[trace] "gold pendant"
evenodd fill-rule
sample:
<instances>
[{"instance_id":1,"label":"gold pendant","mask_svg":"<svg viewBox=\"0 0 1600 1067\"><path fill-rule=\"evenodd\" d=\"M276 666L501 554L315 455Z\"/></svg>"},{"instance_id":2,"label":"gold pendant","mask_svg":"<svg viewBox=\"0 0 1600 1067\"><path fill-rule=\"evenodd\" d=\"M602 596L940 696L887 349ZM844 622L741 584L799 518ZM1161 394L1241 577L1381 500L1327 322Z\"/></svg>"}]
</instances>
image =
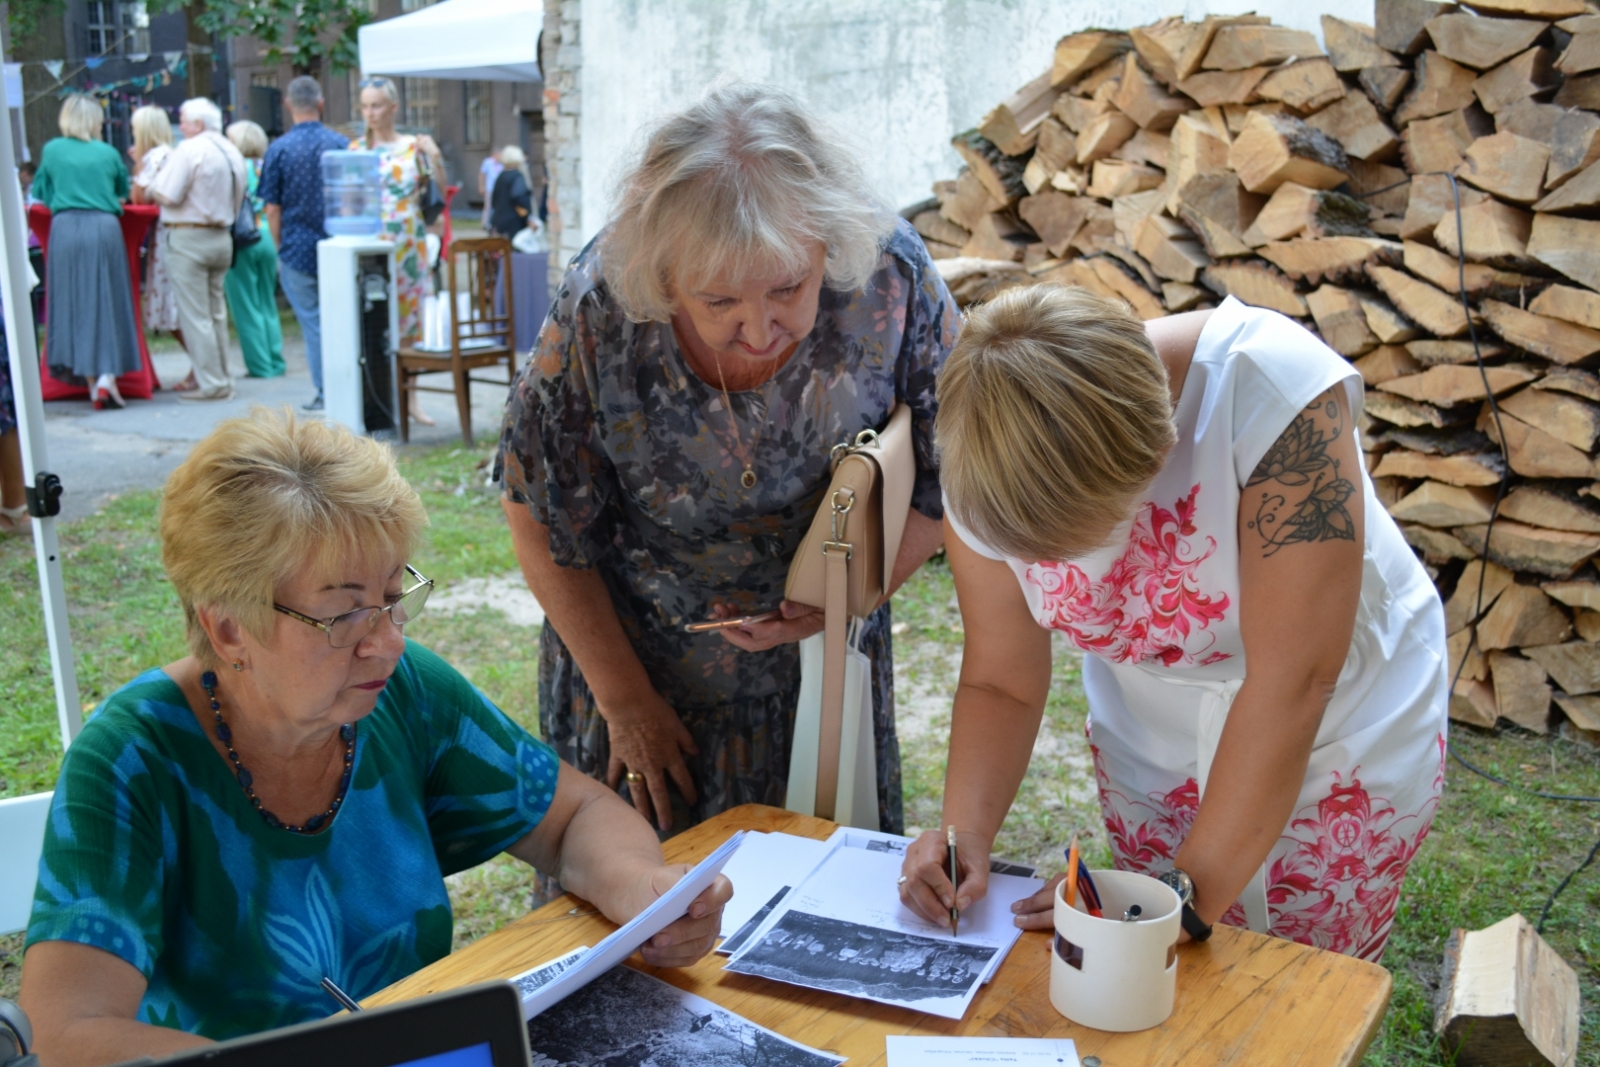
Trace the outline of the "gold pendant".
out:
<instances>
[{"instance_id":1,"label":"gold pendant","mask_svg":"<svg viewBox=\"0 0 1600 1067\"><path fill-rule=\"evenodd\" d=\"M757 479L754 472L751 468L747 467L743 472L740 479L742 486L746 489L753 489L757 483Z\"/></svg>"}]
</instances>

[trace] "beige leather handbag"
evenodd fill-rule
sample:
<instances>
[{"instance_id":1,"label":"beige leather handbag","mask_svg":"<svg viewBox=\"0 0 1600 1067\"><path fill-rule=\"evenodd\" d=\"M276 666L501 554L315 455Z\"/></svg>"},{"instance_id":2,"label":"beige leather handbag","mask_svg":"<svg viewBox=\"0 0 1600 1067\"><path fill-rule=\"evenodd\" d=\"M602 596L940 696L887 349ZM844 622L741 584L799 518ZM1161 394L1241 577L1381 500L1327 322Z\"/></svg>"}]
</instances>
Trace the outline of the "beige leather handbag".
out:
<instances>
[{"instance_id":1,"label":"beige leather handbag","mask_svg":"<svg viewBox=\"0 0 1600 1067\"><path fill-rule=\"evenodd\" d=\"M805 539L793 559L786 584L785 599L825 610L823 686L814 814L833 819L839 785L848 627L851 617L865 618L884 601L904 530L916 473L909 406L897 404L883 431L866 430L834 448L831 460L834 475Z\"/></svg>"}]
</instances>

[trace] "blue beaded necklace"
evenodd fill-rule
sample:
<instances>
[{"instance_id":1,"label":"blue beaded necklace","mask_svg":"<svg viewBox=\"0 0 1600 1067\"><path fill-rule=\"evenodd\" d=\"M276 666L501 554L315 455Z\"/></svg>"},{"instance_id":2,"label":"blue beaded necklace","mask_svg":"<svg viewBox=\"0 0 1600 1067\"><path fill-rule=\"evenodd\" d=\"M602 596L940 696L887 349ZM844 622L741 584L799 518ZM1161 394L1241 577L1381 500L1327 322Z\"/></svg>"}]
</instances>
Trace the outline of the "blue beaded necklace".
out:
<instances>
[{"instance_id":1,"label":"blue beaded necklace","mask_svg":"<svg viewBox=\"0 0 1600 1067\"><path fill-rule=\"evenodd\" d=\"M238 781L250 802L270 827L304 835L316 834L330 822L344 802L351 781L356 732L354 723L340 726L340 736L345 742L343 766L338 792L327 810L307 819L303 825L288 824L264 807L253 788L253 779L249 771L245 768L233 746L231 730L223 718L220 704L216 696L217 675L208 669L201 675L201 683L208 697L215 719L215 733L220 742L224 745Z\"/></svg>"}]
</instances>

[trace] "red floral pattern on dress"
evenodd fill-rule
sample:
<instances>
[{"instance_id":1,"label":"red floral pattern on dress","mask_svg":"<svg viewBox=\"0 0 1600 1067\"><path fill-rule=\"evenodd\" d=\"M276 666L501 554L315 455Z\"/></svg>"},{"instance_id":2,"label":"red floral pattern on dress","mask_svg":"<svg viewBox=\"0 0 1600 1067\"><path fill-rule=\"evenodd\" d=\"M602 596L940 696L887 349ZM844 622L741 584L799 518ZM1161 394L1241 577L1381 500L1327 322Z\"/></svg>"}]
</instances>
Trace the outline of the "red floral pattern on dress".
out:
<instances>
[{"instance_id":1,"label":"red floral pattern on dress","mask_svg":"<svg viewBox=\"0 0 1600 1067\"><path fill-rule=\"evenodd\" d=\"M1196 633L1223 619L1230 602L1226 593L1208 594L1201 591L1195 572L1216 550L1215 538L1205 537L1206 548L1196 555L1188 539L1197 533L1194 521L1198 484L1169 511L1147 501L1133 524L1125 550L1100 581L1092 581L1082 569L1069 562L1038 562L1029 566L1024 577L1042 590L1039 625L1064 632L1077 647L1119 663L1160 662L1164 667L1206 665L1230 658L1228 653L1209 651L1217 636L1210 632L1204 645L1191 651L1186 643Z\"/></svg>"},{"instance_id":2,"label":"red floral pattern on dress","mask_svg":"<svg viewBox=\"0 0 1600 1067\"><path fill-rule=\"evenodd\" d=\"M1442 774L1436 779L1434 792L1418 812L1402 814L1384 799L1371 797L1361 784L1355 768L1346 786L1341 772L1332 772L1329 792L1322 800L1300 809L1269 857L1266 886L1270 934L1375 962L1380 959L1390 933L1405 873L1429 832L1437 806ZM1098 748L1091 744L1101 807L1117 868L1151 874L1170 868L1200 806L1197 784L1191 777L1165 793L1153 792L1135 800L1112 788ZM1219 921L1228 925L1247 926L1243 908L1236 901Z\"/></svg>"}]
</instances>

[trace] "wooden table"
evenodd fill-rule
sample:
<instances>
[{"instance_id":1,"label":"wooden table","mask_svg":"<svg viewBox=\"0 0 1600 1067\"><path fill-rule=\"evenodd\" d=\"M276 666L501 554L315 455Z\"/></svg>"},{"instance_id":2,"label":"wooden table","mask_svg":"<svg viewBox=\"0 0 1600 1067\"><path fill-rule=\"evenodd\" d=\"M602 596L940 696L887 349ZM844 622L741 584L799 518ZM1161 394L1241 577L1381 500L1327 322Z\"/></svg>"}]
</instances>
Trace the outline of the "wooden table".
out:
<instances>
[{"instance_id":1,"label":"wooden table","mask_svg":"<svg viewBox=\"0 0 1600 1067\"><path fill-rule=\"evenodd\" d=\"M1175 1013L1160 1027L1128 1035L1102 1032L1075 1025L1058 1014L1049 1001L1049 936L1042 932L1024 933L989 986L981 988L963 1020L949 1020L910 1010L722 971L726 959L712 954L690 969L656 970L631 961L644 970L797 1041L848 1056L851 1067L884 1063L889 1034L926 1034L1073 1038L1080 1056L1098 1055L1105 1067L1155 1067L1159 1065L1352 1065L1358 1063L1381 1022L1393 982L1380 965L1220 925L1208 943L1182 945ZM616 928L581 900L565 896L367 999L371 1007L482 981L506 978L582 945L593 945ZM739 828L823 839L836 828L833 823L768 807L751 805L733 809L665 843L669 862L696 862Z\"/></svg>"}]
</instances>

